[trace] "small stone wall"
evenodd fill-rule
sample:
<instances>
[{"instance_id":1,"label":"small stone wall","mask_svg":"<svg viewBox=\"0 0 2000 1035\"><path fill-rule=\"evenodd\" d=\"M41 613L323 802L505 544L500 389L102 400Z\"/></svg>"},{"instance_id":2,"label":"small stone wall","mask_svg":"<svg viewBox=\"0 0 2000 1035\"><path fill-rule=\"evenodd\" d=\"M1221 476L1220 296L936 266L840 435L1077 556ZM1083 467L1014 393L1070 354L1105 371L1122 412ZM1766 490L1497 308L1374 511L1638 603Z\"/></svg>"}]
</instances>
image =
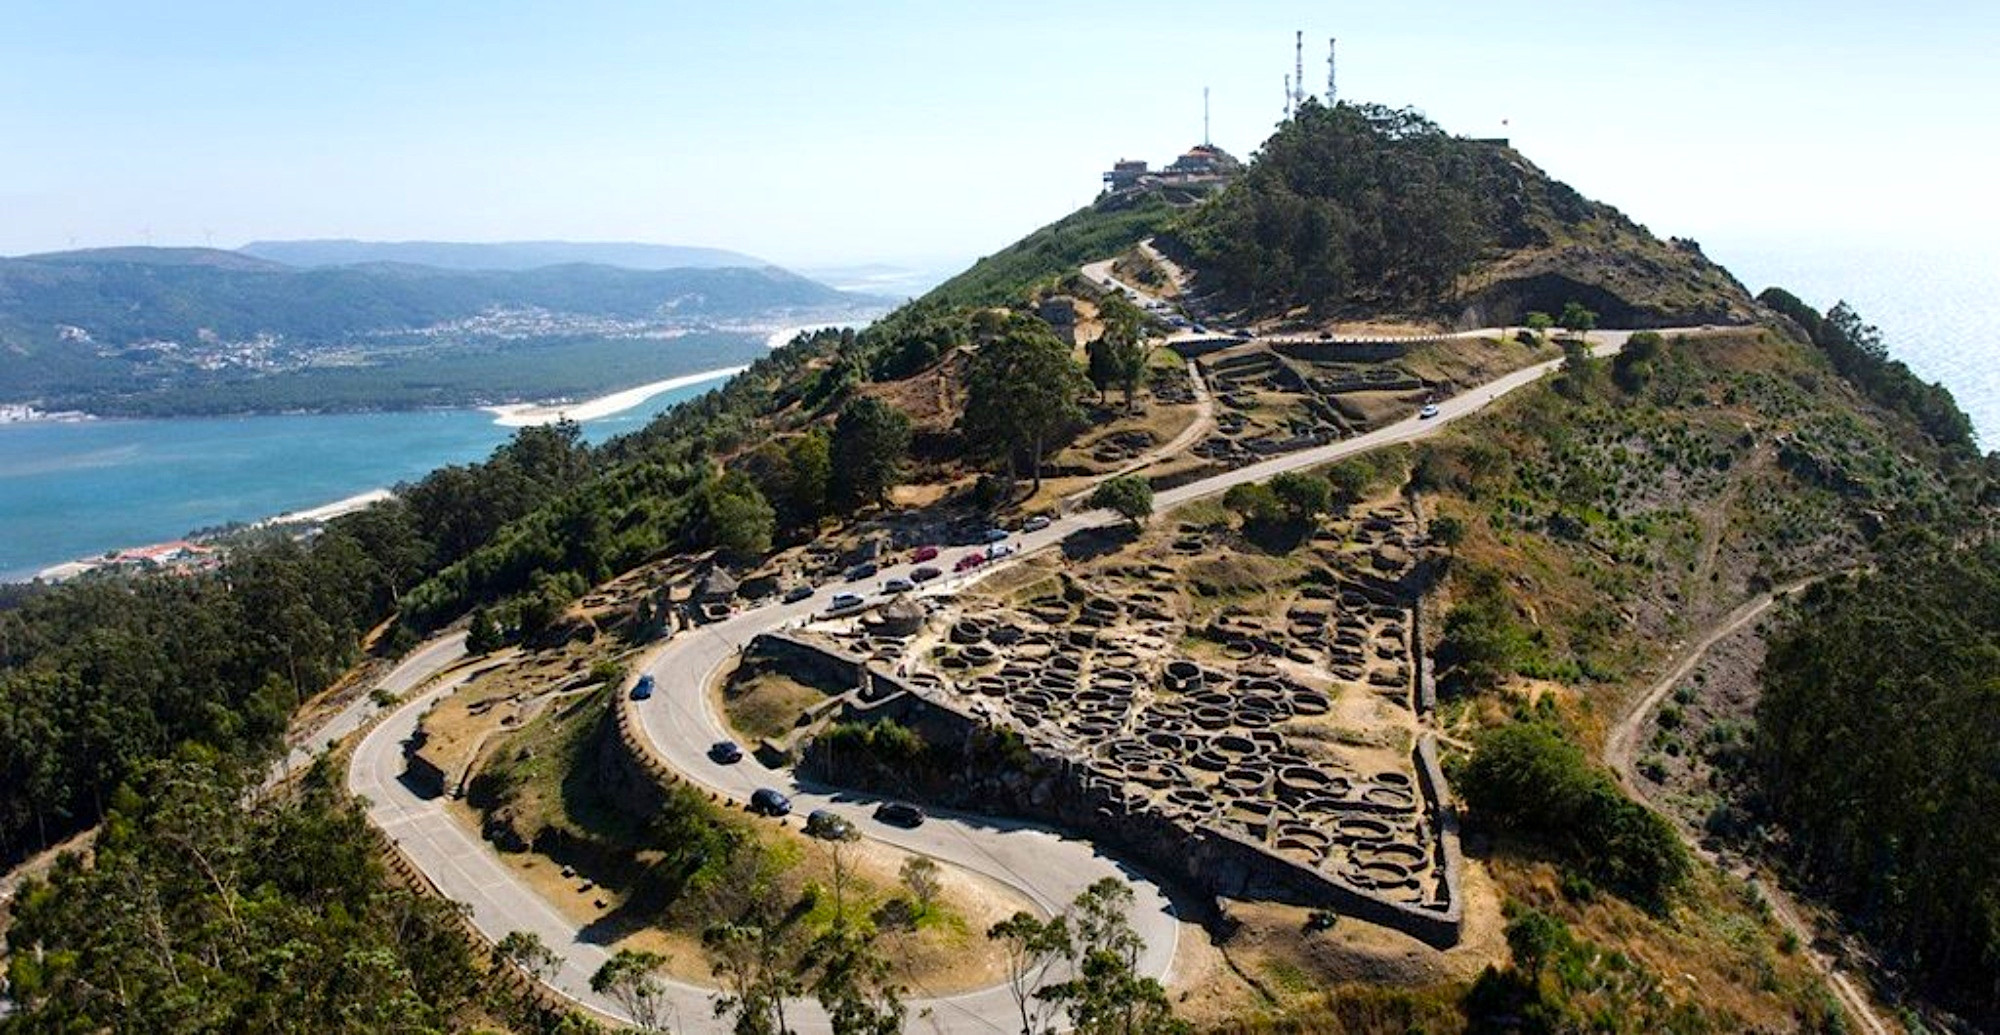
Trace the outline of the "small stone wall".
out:
<instances>
[{"instance_id":1,"label":"small stone wall","mask_svg":"<svg viewBox=\"0 0 2000 1035\"><path fill-rule=\"evenodd\" d=\"M1444 873L1433 900L1417 904L1395 901L1335 878L1298 860L1282 857L1235 831L1172 813L1126 784L1092 768L1087 759L1060 754L1032 737L1026 741L1038 771L1031 773L965 773L966 789L980 804L1047 821L1126 850L1211 893L1233 897L1265 899L1330 910L1402 931L1441 949L1458 943L1462 926L1455 830L1431 738L1427 734L1413 753L1413 768L1440 835L1432 862ZM765 634L751 646L759 656L785 658L826 671L866 673L868 688L844 703L841 719L861 721L892 719L917 731L929 744L962 753L989 724L943 692L872 669L864 659L830 646L782 634Z\"/></svg>"}]
</instances>

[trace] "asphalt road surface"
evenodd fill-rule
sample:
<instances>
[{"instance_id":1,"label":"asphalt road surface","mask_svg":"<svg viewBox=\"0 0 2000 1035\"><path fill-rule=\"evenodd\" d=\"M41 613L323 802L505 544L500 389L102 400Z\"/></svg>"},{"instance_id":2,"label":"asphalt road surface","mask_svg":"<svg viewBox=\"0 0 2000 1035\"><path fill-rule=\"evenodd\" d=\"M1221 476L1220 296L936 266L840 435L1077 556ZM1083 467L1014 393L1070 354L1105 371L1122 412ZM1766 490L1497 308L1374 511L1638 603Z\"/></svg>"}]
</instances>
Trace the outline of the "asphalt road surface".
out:
<instances>
[{"instance_id":1,"label":"asphalt road surface","mask_svg":"<svg viewBox=\"0 0 2000 1035\"><path fill-rule=\"evenodd\" d=\"M965 868L1013 887L1047 911L1058 911L1098 877L1114 875L1131 882L1137 898L1132 921L1147 944L1139 966L1146 975L1169 979L1180 928L1162 891L1144 875L1086 843L1030 824L941 812L913 831L874 821L875 798L808 784L787 771L769 770L749 756L729 766L713 762L707 749L727 735L706 688L717 671L757 634L798 623L825 609L836 591L862 592L877 603L881 581L909 574L915 563L886 565L870 583L826 585L801 602L760 606L673 637L646 666L659 683L654 698L636 705L644 734L660 757L692 782L743 803L757 787L775 787L793 797L796 814L824 807L851 820L862 836ZM492 848L444 813L442 801L426 799L404 784L402 750L425 706L459 686L469 668L403 705L363 740L350 767L349 788L370 800L369 816L445 895L470 906L473 923L494 941L515 930L532 931L565 959L551 986L590 1008L618 1017L616 1006L588 992L588 977L608 956L604 946L581 940L577 928L506 868ZM1559 359L1519 370L1439 403L1435 417L1406 419L1363 435L1263 461L1157 494L1159 512L1288 470L1314 467L1383 447L1422 439L1556 370ZM1016 1006L1004 985L964 995L911 1001L911 1015L944 1030L1012 1032L1018 1025ZM1071 535L1122 521L1107 510L1066 515L1037 532L1009 534L1012 555L924 586L922 594L948 593L1021 559L1057 546ZM670 982L679 1032L727 1031L712 1015L710 989ZM390 676L407 688L446 668L462 655L462 639L428 645ZM827 1022L815 1003L801 1002L790 1012L801 1032L826 1032ZM1602 331L1589 336L1600 356L1621 348L1630 331ZM933 564L949 570L961 555L984 547L947 548Z\"/></svg>"}]
</instances>

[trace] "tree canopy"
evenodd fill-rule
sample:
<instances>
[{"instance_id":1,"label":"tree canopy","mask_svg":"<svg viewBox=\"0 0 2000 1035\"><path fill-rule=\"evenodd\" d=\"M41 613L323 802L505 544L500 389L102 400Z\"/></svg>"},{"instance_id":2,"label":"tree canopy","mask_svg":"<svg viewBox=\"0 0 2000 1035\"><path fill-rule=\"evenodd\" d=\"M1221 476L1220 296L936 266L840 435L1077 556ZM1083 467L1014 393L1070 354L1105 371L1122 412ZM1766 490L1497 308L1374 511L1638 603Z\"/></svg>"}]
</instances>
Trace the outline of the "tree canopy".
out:
<instances>
[{"instance_id":1,"label":"tree canopy","mask_svg":"<svg viewBox=\"0 0 2000 1035\"><path fill-rule=\"evenodd\" d=\"M1036 491L1040 486L1042 463L1048 451L1080 421L1082 413L1078 404L1085 380L1068 347L1040 320L1012 313L991 328L970 368L964 422L967 444L985 455L1003 458L1011 470L1017 457L1027 457Z\"/></svg>"}]
</instances>

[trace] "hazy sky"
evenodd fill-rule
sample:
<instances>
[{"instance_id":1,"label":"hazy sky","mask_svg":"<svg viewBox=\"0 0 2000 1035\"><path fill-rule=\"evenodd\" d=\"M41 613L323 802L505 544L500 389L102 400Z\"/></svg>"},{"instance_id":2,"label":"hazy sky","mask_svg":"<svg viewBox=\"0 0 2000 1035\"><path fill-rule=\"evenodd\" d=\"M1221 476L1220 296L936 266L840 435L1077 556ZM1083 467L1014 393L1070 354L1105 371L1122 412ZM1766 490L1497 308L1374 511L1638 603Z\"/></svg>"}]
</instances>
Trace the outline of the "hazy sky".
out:
<instances>
[{"instance_id":1,"label":"hazy sky","mask_svg":"<svg viewBox=\"0 0 2000 1035\"><path fill-rule=\"evenodd\" d=\"M2000 14L1983 2L1443 2L845 3L321 3L10 0L0 21L0 254L119 243L236 245L255 238L626 239L732 247L795 266L871 260L951 262L985 254L1092 198L1102 169L1121 155L1165 161L1201 137L1201 87L1212 87L1214 142L1247 157L1278 120L1295 27L1306 32L1306 84L1324 90L1326 37L1340 37L1342 97L1419 107L1454 133L1510 136L1531 159L1588 194L1618 205L1662 235L1781 240L1824 233L1926 240L2000 232Z\"/></svg>"}]
</instances>

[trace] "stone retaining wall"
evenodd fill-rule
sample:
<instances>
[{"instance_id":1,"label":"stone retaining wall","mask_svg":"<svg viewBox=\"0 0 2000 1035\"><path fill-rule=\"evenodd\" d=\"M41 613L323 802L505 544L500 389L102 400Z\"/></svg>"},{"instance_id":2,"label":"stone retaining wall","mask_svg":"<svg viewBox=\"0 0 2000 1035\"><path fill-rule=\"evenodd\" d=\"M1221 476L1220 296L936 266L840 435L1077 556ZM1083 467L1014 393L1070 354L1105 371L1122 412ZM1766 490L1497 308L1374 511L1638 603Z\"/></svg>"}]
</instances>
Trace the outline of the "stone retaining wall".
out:
<instances>
[{"instance_id":1,"label":"stone retaining wall","mask_svg":"<svg viewBox=\"0 0 2000 1035\"><path fill-rule=\"evenodd\" d=\"M1214 895L1272 900L1330 910L1402 931L1440 949L1457 943L1463 930L1455 828L1432 738L1426 735L1412 754L1419 783L1440 834L1435 864L1443 866L1442 901L1415 908L1342 882L1300 862L1278 856L1237 833L1203 824L1189 828L1119 782L1093 771L1076 758L1057 755L1031 739L1027 743L1039 771L1031 774L967 774L985 790L980 804L1047 821L1123 849ZM940 694L870 668L863 659L832 647L780 634L765 634L752 644L752 653L808 666L819 672L848 674L865 689L845 699L841 719L859 721L892 719L917 731L927 742L947 750L962 752L989 723Z\"/></svg>"}]
</instances>

